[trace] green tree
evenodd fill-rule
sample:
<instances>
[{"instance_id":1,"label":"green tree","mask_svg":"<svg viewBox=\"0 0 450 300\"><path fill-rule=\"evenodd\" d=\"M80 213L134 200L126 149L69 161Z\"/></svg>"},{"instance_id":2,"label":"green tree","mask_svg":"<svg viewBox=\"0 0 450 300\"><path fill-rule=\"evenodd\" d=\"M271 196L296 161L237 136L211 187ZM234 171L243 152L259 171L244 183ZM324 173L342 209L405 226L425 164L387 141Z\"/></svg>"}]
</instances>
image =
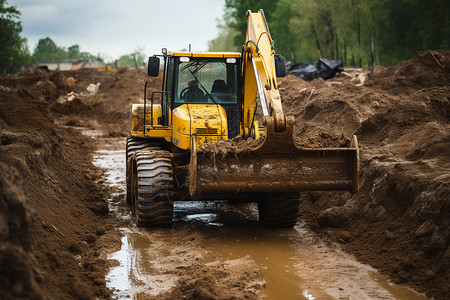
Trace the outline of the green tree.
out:
<instances>
[{"instance_id":1,"label":"green tree","mask_svg":"<svg viewBox=\"0 0 450 300\"><path fill-rule=\"evenodd\" d=\"M21 64L25 64L30 62L30 56L27 44L27 40L20 35L22 31L21 22L17 20L20 16L20 13L15 6L7 6L6 0L0 0L0 73L10 73L17 72L19 69Z\"/></svg>"},{"instance_id":2,"label":"green tree","mask_svg":"<svg viewBox=\"0 0 450 300\"><path fill-rule=\"evenodd\" d=\"M47 38L40 39L34 50L33 54L33 58L36 60L49 60L64 59L69 58L69 54L68 53L64 48L58 47L54 41L49 37L45 37Z\"/></svg>"},{"instance_id":3,"label":"green tree","mask_svg":"<svg viewBox=\"0 0 450 300\"><path fill-rule=\"evenodd\" d=\"M381 60L388 63L396 63L403 59L410 58L419 50L436 49L450 49L450 8L448 1L440 0L421 1L419 0L398 1L392 0L385 0L382 13L385 14L384 22L380 34Z\"/></svg>"},{"instance_id":4,"label":"green tree","mask_svg":"<svg viewBox=\"0 0 450 300\"><path fill-rule=\"evenodd\" d=\"M378 64L395 64L402 60L411 58L416 52L431 49L450 49L450 7L447 0L325 0L318 1L314 0L225 0L224 20L221 24L220 35L216 42L224 40L224 35L230 28L234 33L234 43L235 47L241 47L245 39L246 25L246 11L251 10L255 12L262 8L265 13L275 45L275 50L288 58L298 61L314 63L318 57L343 60L345 65L362 66Z\"/></svg>"},{"instance_id":5,"label":"green tree","mask_svg":"<svg viewBox=\"0 0 450 300\"><path fill-rule=\"evenodd\" d=\"M281 54L286 57L287 60L291 59L294 64L296 60L295 55L296 50L300 48L300 41L296 37L296 36L291 30L290 23L290 19L294 17L296 14L292 9L293 0L279 0L276 7L271 19L269 26L271 33L271 35L275 43L274 45L276 52Z\"/></svg>"},{"instance_id":6,"label":"green tree","mask_svg":"<svg viewBox=\"0 0 450 300\"><path fill-rule=\"evenodd\" d=\"M94 55L88 52L81 52L79 44L75 44L69 47L66 52L65 47L59 47L50 37L46 37L39 40L35 48L33 55L33 60L40 60L73 59L88 60L95 59L104 60L98 55Z\"/></svg>"},{"instance_id":7,"label":"green tree","mask_svg":"<svg viewBox=\"0 0 450 300\"><path fill-rule=\"evenodd\" d=\"M224 19L229 20L228 27L229 25L233 31L234 29L236 33L234 37L234 45L240 49L245 42L245 38L247 23L246 13L249 9L253 12L259 11L259 9L263 9L266 17L266 19L270 27L270 21L272 16L272 12L274 12L278 1L276 0L225 0L225 15Z\"/></svg>"},{"instance_id":8,"label":"green tree","mask_svg":"<svg viewBox=\"0 0 450 300\"><path fill-rule=\"evenodd\" d=\"M144 51L144 47L137 46L133 53L123 55L118 59L117 63L119 67L134 66L140 66L144 64L146 60L146 57Z\"/></svg>"},{"instance_id":9,"label":"green tree","mask_svg":"<svg viewBox=\"0 0 450 300\"><path fill-rule=\"evenodd\" d=\"M78 44L74 44L68 48L68 54L69 58L76 59L76 58L80 58L80 46Z\"/></svg>"},{"instance_id":10,"label":"green tree","mask_svg":"<svg viewBox=\"0 0 450 300\"><path fill-rule=\"evenodd\" d=\"M80 52L77 58L83 60L88 60L97 59L101 61L104 61L105 59L99 55L96 56L88 52Z\"/></svg>"},{"instance_id":11,"label":"green tree","mask_svg":"<svg viewBox=\"0 0 450 300\"><path fill-rule=\"evenodd\" d=\"M307 0L295 0L292 5L292 10L296 13L290 19L290 27L296 38L302 41L299 51L298 56L301 62L309 62L313 63L318 57L326 56L327 51L324 39L324 35L322 34L325 23L319 21L321 13L322 14L327 17L326 8L326 4Z\"/></svg>"}]
</instances>

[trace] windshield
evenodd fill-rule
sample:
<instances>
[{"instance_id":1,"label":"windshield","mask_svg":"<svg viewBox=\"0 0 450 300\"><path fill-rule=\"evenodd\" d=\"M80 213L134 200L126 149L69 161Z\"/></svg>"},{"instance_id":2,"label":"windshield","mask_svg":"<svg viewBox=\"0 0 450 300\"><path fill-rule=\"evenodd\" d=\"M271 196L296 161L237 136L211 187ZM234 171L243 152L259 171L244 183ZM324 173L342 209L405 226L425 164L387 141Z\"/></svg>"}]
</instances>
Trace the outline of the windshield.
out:
<instances>
[{"instance_id":1,"label":"windshield","mask_svg":"<svg viewBox=\"0 0 450 300\"><path fill-rule=\"evenodd\" d=\"M175 102L178 103L237 103L237 63L226 63L226 60L194 60L190 57L190 61L184 62L180 62L178 66L178 84L175 90Z\"/></svg>"}]
</instances>

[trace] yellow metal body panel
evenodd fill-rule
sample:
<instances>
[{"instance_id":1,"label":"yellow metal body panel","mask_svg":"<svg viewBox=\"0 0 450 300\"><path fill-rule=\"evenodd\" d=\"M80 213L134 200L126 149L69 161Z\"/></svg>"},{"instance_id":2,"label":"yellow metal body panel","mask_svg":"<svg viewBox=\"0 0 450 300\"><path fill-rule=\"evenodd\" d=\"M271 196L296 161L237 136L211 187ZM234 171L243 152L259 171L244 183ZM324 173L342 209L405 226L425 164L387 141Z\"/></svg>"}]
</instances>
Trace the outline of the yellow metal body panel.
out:
<instances>
[{"instance_id":1,"label":"yellow metal body panel","mask_svg":"<svg viewBox=\"0 0 450 300\"><path fill-rule=\"evenodd\" d=\"M263 86L263 91L268 107L269 115L274 118L277 129L282 130L285 125L285 120L281 104L281 100L275 73L274 57L275 53L271 46L272 41L261 12L253 13L247 11L247 20L246 43L244 46L243 67L244 65L244 84L245 88L243 105L244 107L242 119L244 132L244 136L249 137L252 131L251 126L251 122L255 113L255 101L258 91L257 85L255 77L259 77ZM253 68L252 60L254 61L258 75ZM254 47L256 43L258 48Z\"/></svg>"},{"instance_id":2,"label":"yellow metal body panel","mask_svg":"<svg viewBox=\"0 0 450 300\"><path fill-rule=\"evenodd\" d=\"M162 138L164 138L167 142L171 142L172 140L172 130L170 127L164 126L146 126L146 134L142 136L138 135L138 136L143 137Z\"/></svg>"},{"instance_id":3,"label":"yellow metal body panel","mask_svg":"<svg viewBox=\"0 0 450 300\"><path fill-rule=\"evenodd\" d=\"M220 140L228 138L226 111L220 105L208 104L184 104L184 105L177 107L172 113L173 144L182 149L192 149L192 136L196 136L196 146L198 147L207 142L216 142Z\"/></svg>"},{"instance_id":4,"label":"yellow metal body panel","mask_svg":"<svg viewBox=\"0 0 450 300\"><path fill-rule=\"evenodd\" d=\"M181 149L192 149L192 136L196 136L195 140L197 148L206 142L216 142L228 138L227 119L225 110L222 106L213 104L185 104L174 109L169 119L170 126L163 126L158 124L158 118L162 116L162 110L159 104L153 104L153 127L152 124L151 105L147 105L146 110L145 135L144 132L144 105L135 103L132 107L131 132L132 136L141 137L163 138L168 142L172 143Z\"/></svg>"},{"instance_id":5,"label":"yellow metal body panel","mask_svg":"<svg viewBox=\"0 0 450 300\"><path fill-rule=\"evenodd\" d=\"M164 138L170 142L172 134L171 130L167 127L159 125L158 120L162 115L162 109L160 104L153 104L153 124L152 121L151 105L147 103L146 107L145 120L146 118L145 125L146 132L144 135L144 104L133 104L131 111L131 123L130 132L132 136L139 137L143 137L147 136Z\"/></svg>"},{"instance_id":6,"label":"yellow metal body panel","mask_svg":"<svg viewBox=\"0 0 450 300\"><path fill-rule=\"evenodd\" d=\"M131 129L130 127L131 132L143 133L144 127L144 104L133 104L131 110L132 115L131 124ZM151 105L146 105L145 122L146 125L151 125L158 126L158 118L162 116L162 110L160 104L153 104L153 124L151 119L152 115L152 110Z\"/></svg>"}]
</instances>

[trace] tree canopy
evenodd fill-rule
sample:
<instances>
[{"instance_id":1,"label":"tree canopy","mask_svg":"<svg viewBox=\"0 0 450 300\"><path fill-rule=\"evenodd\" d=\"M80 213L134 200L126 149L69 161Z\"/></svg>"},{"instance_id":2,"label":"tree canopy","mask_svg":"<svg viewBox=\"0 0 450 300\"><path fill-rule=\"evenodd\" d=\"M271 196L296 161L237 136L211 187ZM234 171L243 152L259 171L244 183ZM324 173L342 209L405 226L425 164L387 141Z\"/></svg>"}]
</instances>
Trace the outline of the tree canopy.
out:
<instances>
[{"instance_id":1,"label":"tree canopy","mask_svg":"<svg viewBox=\"0 0 450 300\"><path fill-rule=\"evenodd\" d=\"M217 26L219 33L218 37L208 42L208 47L209 51L223 52L224 51L240 51L240 47L236 46L234 43L236 35L238 31L234 28L229 25L231 25L229 20L217 20L218 23Z\"/></svg>"},{"instance_id":2,"label":"tree canopy","mask_svg":"<svg viewBox=\"0 0 450 300\"><path fill-rule=\"evenodd\" d=\"M210 48L215 47L213 41L222 40L229 44L228 50L233 50L237 47L241 47L244 42L246 26L246 11L250 9L254 12L263 9L270 28L272 37L275 42L275 50L294 62L314 62L318 57L343 60L345 65L395 64L401 60L411 58L417 51L431 49L450 49L450 7L446 0L323 0L319 1L311 0L225 0L225 10L218 38L210 42ZM232 44L223 36L232 30L234 37Z\"/></svg>"},{"instance_id":3,"label":"tree canopy","mask_svg":"<svg viewBox=\"0 0 450 300\"><path fill-rule=\"evenodd\" d=\"M117 64L119 67L132 66L142 66L146 61L147 57L144 52L144 48L138 46L132 53L123 55L118 59Z\"/></svg>"},{"instance_id":4,"label":"tree canopy","mask_svg":"<svg viewBox=\"0 0 450 300\"><path fill-rule=\"evenodd\" d=\"M39 60L74 59L88 60L89 59L102 59L98 56L96 56L88 52L80 52L80 47L77 43L71 46L66 50L64 47L60 47L49 37L39 39L38 43L35 48L33 54L32 58L35 60Z\"/></svg>"},{"instance_id":5,"label":"tree canopy","mask_svg":"<svg viewBox=\"0 0 450 300\"><path fill-rule=\"evenodd\" d=\"M15 6L7 6L6 0L0 0L0 73L9 73L17 71L20 65L29 62L29 52L27 46L27 40L21 36L22 28L20 20L19 22L20 13Z\"/></svg>"}]
</instances>

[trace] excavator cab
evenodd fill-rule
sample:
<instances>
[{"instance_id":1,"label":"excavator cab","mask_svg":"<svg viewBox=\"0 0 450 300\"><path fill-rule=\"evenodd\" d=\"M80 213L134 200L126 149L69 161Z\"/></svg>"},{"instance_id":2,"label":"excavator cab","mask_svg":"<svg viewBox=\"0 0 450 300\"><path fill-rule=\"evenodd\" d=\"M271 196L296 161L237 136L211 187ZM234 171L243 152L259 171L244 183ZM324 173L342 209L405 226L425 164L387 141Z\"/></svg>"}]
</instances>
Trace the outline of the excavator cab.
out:
<instances>
[{"instance_id":1,"label":"excavator cab","mask_svg":"<svg viewBox=\"0 0 450 300\"><path fill-rule=\"evenodd\" d=\"M227 125L227 134L222 134L221 139L230 139L235 137L240 134L241 94L241 64L240 53L220 53L212 54L196 53L177 52L173 53L167 53L160 56L155 55L149 58L148 69L148 75L155 77L159 75L160 65L160 57L164 58L162 91L157 93L161 95L161 103L169 109L162 109L163 119L172 121L177 117L170 112L179 111L183 111L184 108L200 107L200 105L208 105L215 106L219 109L223 109L226 120L222 125ZM150 107L150 111L154 104L155 96L152 96L150 101L144 105ZM185 149L192 149L191 144Z\"/></svg>"}]
</instances>

